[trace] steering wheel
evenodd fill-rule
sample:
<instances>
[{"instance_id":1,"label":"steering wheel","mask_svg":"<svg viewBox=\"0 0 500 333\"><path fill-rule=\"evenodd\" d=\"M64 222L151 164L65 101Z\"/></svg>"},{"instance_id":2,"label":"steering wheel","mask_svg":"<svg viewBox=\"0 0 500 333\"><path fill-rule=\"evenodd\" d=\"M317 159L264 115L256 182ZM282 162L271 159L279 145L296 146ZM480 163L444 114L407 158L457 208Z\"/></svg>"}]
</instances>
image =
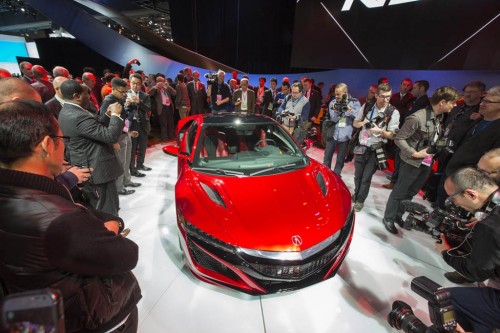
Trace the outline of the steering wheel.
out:
<instances>
[{"instance_id":1,"label":"steering wheel","mask_svg":"<svg viewBox=\"0 0 500 333\"><path fill-rule=\"evenodd\" d=\"M271 139L265 138L267 139L260 139L259 142L258 140L254 146L254 150L258 149L260 144L264 142L269 142L273 144L271 145L277 146L276 142L272 139Z\"/></svg>"}]
</instances>

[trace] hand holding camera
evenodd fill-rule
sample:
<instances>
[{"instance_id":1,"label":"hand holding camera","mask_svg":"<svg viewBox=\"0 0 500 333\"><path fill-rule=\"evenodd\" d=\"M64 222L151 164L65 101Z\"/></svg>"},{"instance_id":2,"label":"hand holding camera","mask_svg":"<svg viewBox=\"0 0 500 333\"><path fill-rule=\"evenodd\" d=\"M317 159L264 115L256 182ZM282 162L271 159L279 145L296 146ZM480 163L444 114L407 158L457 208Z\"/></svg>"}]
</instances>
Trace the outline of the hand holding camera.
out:
<instances>
[{"instance_id":1,"label":"hand holding camera","mask_svg":"<svg viewBox=\"0 0 500 333\"><path fill-rule=\"evenodd\" d=\"M122 111L122 107L120 103L116 102L114 103L109 105L108 109L107 110L110 114L111 115L120 116Z\"/></svg>"}]
</instances>

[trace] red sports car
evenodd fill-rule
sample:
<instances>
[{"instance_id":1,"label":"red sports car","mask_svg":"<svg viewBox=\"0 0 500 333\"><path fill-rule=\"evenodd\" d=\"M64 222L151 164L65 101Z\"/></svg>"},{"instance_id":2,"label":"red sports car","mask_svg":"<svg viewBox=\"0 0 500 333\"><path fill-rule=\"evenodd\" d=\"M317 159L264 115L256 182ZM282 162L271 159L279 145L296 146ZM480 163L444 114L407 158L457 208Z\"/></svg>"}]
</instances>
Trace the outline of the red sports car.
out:
<instances>
[{"instance_id":1,"label":"red sports car","mask_svg":"<svg viewBox=\"0 0 500 333\"><path fill-rule=\"evenodd\" d=\"M204 281L237 289L250 294L263 294L300 288L329 278L335 275L346 255L352 238L354 227L354 217L349 190L339 177L326 167L308 157L286 130L271 118L257 115L219 114L193 115L180 121L177 129L178 137L178 180L175 188L176 206L181 248L185 256L186 264L195 276Z\"/></svg>"}]
</instances>

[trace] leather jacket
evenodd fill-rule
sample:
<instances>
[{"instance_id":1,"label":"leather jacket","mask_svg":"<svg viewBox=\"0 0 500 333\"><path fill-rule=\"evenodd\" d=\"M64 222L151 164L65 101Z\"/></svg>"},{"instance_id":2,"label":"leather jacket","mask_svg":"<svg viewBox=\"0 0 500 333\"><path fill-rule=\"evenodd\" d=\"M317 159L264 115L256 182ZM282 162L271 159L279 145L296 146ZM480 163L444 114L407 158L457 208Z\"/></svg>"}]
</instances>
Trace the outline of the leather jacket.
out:
<instances>
[{"instance_id":1,"label":"leather jacket","mask_svg":"<svg viewBox=\"0 0 500 333\"><path fill-rule=\"evenodd\" d=\"M53 179L34 174L4 169L0 169L0 208L2 215L0 223L0 279L8 294L16 292L45 288L59 289L63 296L66 332L103 332L113 328L125 319L134 308L141 297L141 292L137 282L130 270L135 267L138 259L138 247L134 242L113 233L104 228L103 222L111 220L122 220L117 217L75 204L66 188Z\"/></svg>"}]
</instances>

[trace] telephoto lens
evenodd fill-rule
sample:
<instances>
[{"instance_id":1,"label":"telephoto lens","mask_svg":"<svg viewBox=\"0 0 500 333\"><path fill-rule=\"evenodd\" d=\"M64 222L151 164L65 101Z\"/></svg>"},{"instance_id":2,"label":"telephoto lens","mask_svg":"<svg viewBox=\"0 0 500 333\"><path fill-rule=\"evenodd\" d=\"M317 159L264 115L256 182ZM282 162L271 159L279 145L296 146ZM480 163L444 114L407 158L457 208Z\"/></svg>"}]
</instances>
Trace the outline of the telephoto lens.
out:
<instances>
[{"instance_id":1,"label":"telephoto lens","mask_svg":"<svg viewBox=\"0 0 500 333\"><path fill-rule=\"evenodd\" d=\"M382 170L386 169L388 166L385 152L383 148L384 147L380 147L375 149L376 158L378 166L379 169Z\"/></svg>"}]
</instances>

